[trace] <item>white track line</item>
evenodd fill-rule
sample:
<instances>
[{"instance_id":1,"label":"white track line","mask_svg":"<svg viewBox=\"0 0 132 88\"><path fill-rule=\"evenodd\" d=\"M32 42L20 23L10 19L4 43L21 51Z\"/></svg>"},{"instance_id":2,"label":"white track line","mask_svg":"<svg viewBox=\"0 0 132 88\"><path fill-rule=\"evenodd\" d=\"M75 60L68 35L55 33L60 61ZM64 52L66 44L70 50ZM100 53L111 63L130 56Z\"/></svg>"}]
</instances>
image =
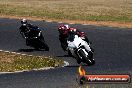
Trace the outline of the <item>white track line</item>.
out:
<instances>
[{"instance_id":1,"label":"white track line","mask_svg":"<svg viewBox=\"0 0 132 88\"><path fill-rule=\"evenodd\" d=\"M81 24L84 25L89 25L87 24Z\"/></svg>"},{"instance_id":2,"label":"white track line","mask_svg":"<svg viewBox=\"0 0 132 88\"><path fill-rule=\"evenodd\" d=\"M1 53L3 50L0 50Z\"/></svg>"},{"instance_id":3,"label":"white track line","mask_svg":"<svg viewBox=\"0 0 132 88\"><path fill-rule=\"evenodd\" d=\"M0 72L0 76L2 74L9 74L18 73L27 72L34 71L38 71L45 70L54 69L56 67L46 67L37 69L27 70L18 71L10 72Z\"/></svg>"},{"instance_id":4,"label":"white track line","mask_svg":"<svg viewBox=\"0 0 132 88\"><path fill-rule=\"evenodd\" d=\"M64 63L65 65L61 67L69 66L68 65L70 64L66 61L64 61Z\"/></svg>"},{"instance_id":5,"label":"white track line","mask_svg":"<svg viewBox=\"0 0 132 88\"><path fill-rule=\"evenodd\" d=\"M57 22L60 23L64 23L62 22Z\"/></svg>"},{"instance_id":6,"label":"white track line","mask_svg":"<svg viewBox=\"0 0 132 88\"><path fill-rule=\"evenodd\" d=\"M9 51L5 51L3 52L10 53L10 51Z\"/></svg>"}]
</instances>

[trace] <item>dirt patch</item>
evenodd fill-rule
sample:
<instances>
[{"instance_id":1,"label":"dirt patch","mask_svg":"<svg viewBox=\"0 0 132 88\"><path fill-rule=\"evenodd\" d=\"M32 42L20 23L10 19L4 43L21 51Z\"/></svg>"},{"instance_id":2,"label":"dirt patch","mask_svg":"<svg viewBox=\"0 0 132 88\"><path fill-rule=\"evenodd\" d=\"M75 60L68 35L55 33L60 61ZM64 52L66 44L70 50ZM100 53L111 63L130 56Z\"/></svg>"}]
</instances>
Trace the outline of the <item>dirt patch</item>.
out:
<instances>
[{"instance_id":1,"label":"dirt patch","mask_svg":"<svg viewBox=\"0 0 132 88\"><path fill-rule=\"evenodd\" d=\"M1 53L0 56L0 62L7 62L12 63L14 60L15 55L9 53L5 54L7 53Z\"/></svg>"},{"instance_id":2,"label":"dirt patch","mask_svg":"<svg viewBox=\"0 0 132 88\"><path fill-rule=\"evenodd\" d=\"M88 21L74 20L61 20L53 19L41 18L35 17L21 16L13 16L5 15L1 15L0 18L4 18L15 19L21 19L25 18L29 20L34 20L35 21L36 20L43 21L41 20L46 21L51 21L52 22L53 21L65 23L80 24L94 25L99 26L104 26L113 27L128 28L132 28L132 22L120 22L106 21Z\"/></svg>"}]
</instances>

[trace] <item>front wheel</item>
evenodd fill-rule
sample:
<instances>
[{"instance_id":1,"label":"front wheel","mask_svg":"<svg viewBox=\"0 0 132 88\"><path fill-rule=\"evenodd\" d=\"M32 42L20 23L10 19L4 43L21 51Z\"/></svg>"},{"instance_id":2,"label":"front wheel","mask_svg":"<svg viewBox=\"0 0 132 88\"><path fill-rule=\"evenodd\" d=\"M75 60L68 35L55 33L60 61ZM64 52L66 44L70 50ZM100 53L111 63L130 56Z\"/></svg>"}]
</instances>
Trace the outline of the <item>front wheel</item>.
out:
<instances>
[{"instance_id":1,"label":"front wheel","mask_svg":"<svg viewBox=\"0 0 132 88\"><path fill-rule=\"evenodd\" d=\"M73 57L72 52L71 54L70 50L68 50L68 55L72 57Z\"/></svg>"},{"instance_id":2,"label":"front wheel","mask_svg":"<svg viewBox=\"0 0 132 88\"><path fill-rule=\"evenodd\" d=\"M91 57L90 55L90 57L86 55L84 51L81 49L82 50L78 50L80 51L78 52L80 57L82 58L83 62L87 64L88 65L94 65L95 63L95 59L94 61L93 56ZM90 52L90 54L91 54L91 53Z\"/></svg>"}]
</instances>

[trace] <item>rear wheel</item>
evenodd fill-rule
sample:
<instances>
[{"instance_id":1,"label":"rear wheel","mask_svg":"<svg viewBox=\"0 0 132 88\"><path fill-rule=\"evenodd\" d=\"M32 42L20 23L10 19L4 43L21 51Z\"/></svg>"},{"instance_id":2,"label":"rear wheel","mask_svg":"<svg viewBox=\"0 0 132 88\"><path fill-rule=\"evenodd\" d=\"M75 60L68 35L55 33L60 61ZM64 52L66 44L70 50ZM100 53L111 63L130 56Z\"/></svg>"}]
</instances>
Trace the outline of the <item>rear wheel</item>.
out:
<instances>
[{"instance_id":1,"label":"rear wheel","mask_svg":"<svg viewBox=\"0 0 132 88\"><path fill-rule=\"evenodd\" d=\"M26 39L26 45L29 46L29 41L30 40Z\"/></svg>"},{"instance_id":2,"label":"rear wheel","mask_svg":"<svg viewBox=\"0 0 132 88\"><path fill-rule=\"evenodd\" d=\"M44 42L44 47L46 51L49 51L49 46L45 43Z\"/></svg>"},{"instance_id":3,"label":"rear wheel","mask_svg":"<svg viewBox=\"0 0 132 88\"><path fill-rule=\"evenodd\" d=\"M49 47L45 42L44 40L41 40L41 46L40 44L41 48L41 49L45 49L45 51L49 51Z\"/></svg>"},{"instance_id":4,"label":"rear wheel","mask_svg":"<svg viewBox=\"0 0 132 88\"><path fill-rule=\"evenodd\" d=\"M37 46L34 48L41 50L45 49L43 50L48 51L49 51L49 47L45 42L43 37L39 39L37 43Z\"/></svg>"}]
</instances>

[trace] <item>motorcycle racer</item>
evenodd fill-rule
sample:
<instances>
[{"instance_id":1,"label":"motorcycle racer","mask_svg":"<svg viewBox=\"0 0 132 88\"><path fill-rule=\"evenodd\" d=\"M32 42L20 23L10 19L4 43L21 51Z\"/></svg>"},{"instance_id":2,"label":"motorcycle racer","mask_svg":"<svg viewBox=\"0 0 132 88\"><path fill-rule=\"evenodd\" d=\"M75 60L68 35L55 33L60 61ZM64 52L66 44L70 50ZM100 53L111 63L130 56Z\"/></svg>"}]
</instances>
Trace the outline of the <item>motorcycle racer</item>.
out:
<instances>
[{"instance_id":1,"label":"motorcycle racer","mask_svg":"<svg viewBox=\"0 0 132 88\"><path fill-rule=\"evenodd\" d=\"M33 47L38 50L45 49L47 51L49 51L49 47L48 46L45 42L42 32L39 28L38 26L34 26L34 25L28 23L26 19L22 19L21 24L22 24L20 28L19 27L20 33L22 36L22 37L26 39L26 45L29 46Z\"/></svg>"},{"instance_id":2,"label":"motorcycle racer","mask_svg":"<svg viewBox=\"0 0 132 88\"><path fill-rule=\"evenodd\" d=\"M21 34L23 38L34 37L32 36L36 37L35 36L37 37L38 33L39 32L41 31L38 27L33 25L29 23L28 23L26 19L22 19L21 23L21 27L19 28L20 32L20 34ZM36 29L37 29L37 30L36 31Z\"/></svg>"},{"instance_id":3,"label":"motorcycle racer","mask_svg":"<svg viewBox=\"0 0 132 88\"><path fill-rule=\"evenodd\" d=\"M59 39L61 43L61 46L64 51L66 51L68 45L67 44L68 33L69 31L70 26L68 25L61 25L58 27L59 35Z\"/></svg>"},{"instance_id":4,"label":"motorcycle racer","mask_svg":"<svg viewBox=\"0 0 132 88\"><path fill-rule=\"evenodd\" d=\"M61 46L64 51L66 51L67 47L67 40L69 33L69 32L73 30L76 34L89 44L89 41L85 33L78 30L74 28L72 28L68 25L62 25L64 24L60 25L58 28L59 34L59 39L61 43Z\"/></svg>"}]
</instances>

